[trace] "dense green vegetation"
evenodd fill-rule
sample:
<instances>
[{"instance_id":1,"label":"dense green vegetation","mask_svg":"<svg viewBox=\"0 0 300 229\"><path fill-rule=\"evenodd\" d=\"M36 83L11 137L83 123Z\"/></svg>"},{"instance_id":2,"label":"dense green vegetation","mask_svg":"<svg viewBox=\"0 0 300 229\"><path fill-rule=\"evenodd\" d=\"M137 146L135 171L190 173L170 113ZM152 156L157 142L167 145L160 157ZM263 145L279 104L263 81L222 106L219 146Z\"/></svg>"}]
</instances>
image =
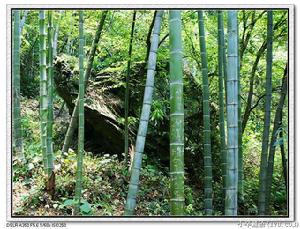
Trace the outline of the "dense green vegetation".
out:
<instances>
[{"instance_id":1,"label":"dense green vegetation","mask_svg":"<svg viewBox=\"0 0 300 229\"><path fill-rule=\"evenodd\" d=\"M157 10L142 10L13 10L12 24L13 110L13 159L12 163L13 181L13 214L34 216L53 215L80 215L113 216L129 215L146 216L192 215L196 216L249 215L287 215L288 125L287 93L288 87L288 64L287 59L288 23L286 10Z\"/></svg>"}]
</instances>

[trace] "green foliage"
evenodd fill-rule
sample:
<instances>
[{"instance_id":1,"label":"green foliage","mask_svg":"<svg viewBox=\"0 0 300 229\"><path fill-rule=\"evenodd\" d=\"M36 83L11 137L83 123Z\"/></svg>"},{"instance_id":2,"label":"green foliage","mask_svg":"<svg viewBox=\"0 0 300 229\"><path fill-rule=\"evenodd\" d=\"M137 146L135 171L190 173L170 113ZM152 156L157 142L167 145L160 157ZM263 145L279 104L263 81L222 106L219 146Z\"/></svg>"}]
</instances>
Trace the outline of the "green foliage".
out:
<instances>
[{"instance_id":1,"label":"green foliage","mask_svg":"<svg viewBox=\"0 0 300 229\"><path fill-rule=\"evenodd\" d=\"M166 116L166 113L164 108L165 106L164 107L165 102L164 101L160 101L156 100L154 101L153 102L152 111L150 120L153 121L154 121L154 125L157 126L159 122L163 121L165 116Z\"/></svg>"},{"instance_id":2,"label":"green foliage","mask_svg":"<svg viewBox=\"0 0 300 229\"><path fill-rule=\"evenodd\" d=\"M20 201L20 207L16 214L26 215L33 211L37 215L50 214L45 211L48 211L56 214L71 215L73 207L76 203L73 198L75 185L76 154L70 151L63 159L59 150L56 154L56 163L57 167L56 176L56 200L51 201L47 200L47 197L44 192L45 187L42 174L42 157L37 161L38 156L34 156L35 160L29 158L34 167L30 170L27 166L15 165L18 170L14 170L14 180L16 186L23 185L35 188L26 190L23 194L24 197ZM83 187L82 194L83 198L80 205L80 215L102 215L106 216L117 215L123 215L123 210L122 205L125 201L127 188L128 176L128 169L123 163L118 161L116 157L112 157L108 155L101 157L96 157L86 153L84 162L86 169L83 175ZM168 201L169 183L168 178L164 173L160 171L156 165L149 164L145 158L146 167L141 170L141 187L139 197L140 204L137 209L137 213L143 215L166 215L169 211ZM46 200L48 207L45 209L43 204Z\"/></svg>"},{"instance_id":3,"label":"green foliage","mask_svg":"<svg viewBox=\"0 0 300 229\"><path fill-rule=\"evenodd\" d=\"M22 71L20 72L21 76L21 92L22 96L29 98L36 98L39 94L39 46L38 29L39 25L37 21L38 21L38 11L29 11L23 29L21 39L21 51L20 49L21 67Z\"/></svg>"},{"instance_id":4,"label":"green foliage","mask_svg":"<svg viewBox=\"0 0 300 229\"><path fill-rule=\"evenodd\" d=\"M27 76L21 77L21 82L20 82L22 86L21 87L21 92L22 96L24 96L28 98L35 98L38 96L39 92L39 86L38 88L39 82L39 76L37 75L33 76Z\"/></svg>"},{"instance_id":5,"label":"green foliage","mask_svg":"<svg viewBox=\"0 0 300 229\"><path fill-rule=\"evenodd\" d=\"M87 201L83 200L81 200L80 207L79 209L81 214L84 215L91 215L92 213L92 207ZM64 201L63 204L60 205L60 208L70 208L75 207L78 203L73 199L68 199Z\"/></svg>"}]
</instances>

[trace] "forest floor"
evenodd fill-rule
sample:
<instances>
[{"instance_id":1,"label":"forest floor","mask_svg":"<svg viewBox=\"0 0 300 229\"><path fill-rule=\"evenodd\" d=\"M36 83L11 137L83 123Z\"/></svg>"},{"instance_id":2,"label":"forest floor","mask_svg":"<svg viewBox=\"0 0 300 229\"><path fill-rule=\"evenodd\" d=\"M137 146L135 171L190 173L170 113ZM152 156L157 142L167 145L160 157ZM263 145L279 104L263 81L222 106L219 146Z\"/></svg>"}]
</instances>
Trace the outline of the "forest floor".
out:
<instances>
[{"instance_id":1,"label":"forest floor","mask_svg":"<svg viewBox=\"0 0 300 229\"><path fill-rule=\"evenodd\" d=\"M22 164L17 160L13 160L12 166L13 168L12 207L13 215L38 216L72 215L72 200L74 196L76 165L77 163L76 152L70 149L67 155L62 155L60 150L61 144L54 145L55 164L56 191L53 200L46 192L46 177L43 170L43 165L39 133L38 100L22 100L22 120L24 141L23 143L26 160L26 164ZM84 156L84 164L81 215L108 216L118 216L123 215L130 174L128 167L123 161L119 161L116 155L94 155L87 151ZM169 211L168 200L169 181L166 173L161 172L154 164L148 164L145 157L142 171L138 199L137 215L167 215ZM63 138L61 132L66 131L60 127L66 128L65 117L60 117L55 120L54 129L54 142L62 142ZM186 209L198 215L202 213L194 211L192 206L188 205ZM59 104L55 104L55 114L59 109Z\"/></svg>"}]
</instances>

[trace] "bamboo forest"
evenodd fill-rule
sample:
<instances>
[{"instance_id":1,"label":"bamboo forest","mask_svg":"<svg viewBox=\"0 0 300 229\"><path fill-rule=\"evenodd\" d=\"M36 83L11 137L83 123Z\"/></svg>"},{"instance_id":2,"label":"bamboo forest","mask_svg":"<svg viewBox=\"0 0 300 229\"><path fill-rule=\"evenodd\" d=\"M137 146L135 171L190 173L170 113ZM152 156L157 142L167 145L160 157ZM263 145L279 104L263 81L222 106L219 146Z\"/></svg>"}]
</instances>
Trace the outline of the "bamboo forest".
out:
<instances>
[{"instance_id":1,"label":"bamboo forest","mask_svg":"<svg viewBox=\"0 0 300 229\"><path fill-rule=\"evenodd\" d=\"M288 216L289 179L288 174L288 28L288 9L68 9L21 9L13 8L11 14L12 151L12 216L117 216L121 217L172 216L220 217L229 216Z\"/></svg>"}]
</instances>

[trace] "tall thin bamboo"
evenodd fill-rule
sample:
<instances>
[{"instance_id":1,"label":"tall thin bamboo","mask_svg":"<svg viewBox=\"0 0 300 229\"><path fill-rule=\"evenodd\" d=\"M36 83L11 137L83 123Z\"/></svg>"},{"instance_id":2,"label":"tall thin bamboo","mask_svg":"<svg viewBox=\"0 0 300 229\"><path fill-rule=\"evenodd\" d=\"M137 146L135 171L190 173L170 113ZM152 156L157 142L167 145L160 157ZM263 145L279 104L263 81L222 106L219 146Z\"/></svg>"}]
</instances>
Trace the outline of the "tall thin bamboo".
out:
<instances>
[{"instance_id":1,"label":"tall thin bamboo","mask_svg":"<svg viewBox=\"0 0 300 229\"><path fill-rule=\"evenodd\" d=\"M14 149L16 153L17 158L22 162L24 162L25 158L23 149L22 130L21 122L20 101L20 36L21 38L20 29L20 13L19 9L14 11L13 44L13 69L12 67L13 75L13 143Z\"/></svg>"},{"instance_id":2,"label":"tall thin bamboo","mask_svg":"<svg viewBox=\"0 0 300 229\"><path fill-rule=\"evenodd\" d=\"M73 18L74 11L72 10L68 11L70 12L68 31L67 38L67 42L65 48L66 46L66 51L65 49L66 54L71 55L72 47L72 45L73 41L71 36L73 27L74 27L74 23ZM66 13L68 12L67 10Z\"/></svg>"},{"instance_id":3,"label":"tall thin bamboo","mask_svg":"<svg viewBox=\"0 0 300 229\"><path fill-rule=\"evenodd\" d=\"M225 203L225 215L237 215L237 200L238 178L238 53L237 30L237 12L234 10L228 10L228 52L227 85L227 127L228 131L227 138L227 146L228 150L227 155L227 179Z\"/></svg>"},{"instance_id":4,"label":"tall thin bamboo","mask_svg":"<svg viewBox=\"0 0 300 229\"><path fill-rule=\"evenodd\" d=\"M170 180L170 210L171 215L184 215L184 204L185 200L184 195L184 112L183 89L183 80L182 57L181 17L181 10L169 10L169 19L170 63Z\"/></svg>"},{"instance_id":5,"label":"tall thin bamboo","mask_svg":"<svg viewBox=\"0 0 300 229\"><path fill-rule=\"evenodd\" d=\"M45 22L45 12L44 10L40 10L39 15L40 42L40 76L40 111L41 133L41 144L43 157L43 161L46 174L47 172L48 163L47 156L47 125L48 105L47 84L47 76L46 55L47 54L46 47L46 38L47 36Z\"/></svg>"},{"instance_id":6,"label":"tall thin bamboo","mask_svg":"<svg viewBox=\"0 0 300 229\"><path fill-rule=\"evenodd\" d=\"M267 196L266 189L267 182L268 176L267 178L268 156L269 141L270 127L271 106L272 94L272 47L273 25L273 20L272 11L268 11L267 15L268 19L267 34L267 45L266 76L265 89L266 93L265 102L264 125L264 128L262 140L262 146L260 166L259 184L258 207L258 215L266 215L266 194Z\"/></svg>"},{"instance_id":7,"label":"tall thin bamboo","mask_svg":"<svg viewBox=\"0 0 300 229\"><path fill-rule=\"evenodd\" d=\"M50 177L52 172L54 168L53 161L53 144L52 140L53 130L53 81L54 83L53 76L53 22L52 11L48 9L48 70L47 81L48 103L47 116L48 114L47 123L47 168L46 168L48 176Z\"/></svg>"},{"instance_id":8,"label":"tall thin bamboo","mask_svg":"<svg viewBox=\"0 0 300 229\"><path fill-rule=\"evenodd\" d=\"M136 16L136 12L134 9L133 13L131 31L131 33L129 45L129 50L128 54L129 58L127 64L126 84L125 97L125 122L124 145L125 161L127 164L128 160L128 148L129 144L128 139L128 122L129 104L129 81L131 65L132 50L132 46L133 40L134 31Z\"/></svg>"},{"instance_id":9,"label":"tall thin bamboo","mask_svg":"<svg viewBox=\"0 0 300 229\"><path fill-rule=\"evenodd\" d=\"M221 49L223 58L223 65L222 63L224 77L223 77L225 88L225 101L227 101L227 89L226 85L227 81L227 64L226 47L225 42L224 29L224 25L223 12L221 12L220 21L221 21L220 26L220 35L221 39L220 39L222 50ZM226 106L225 109L226 111Z\"/></svg>"},{"instance_id":10,"label":"tall thin bamboo","mask_svg":"<svg viewBox=\"0 0 300 229\"><path fill-rule=\"evenodd\" d=\"M143 104L140 119L137 137L136 139L135 150L131 170L131 176L127 196L124 215L133 215L135 210L136 204L136 199L138 190L140 171L142 164L142 155L144 151L145 142L150 113L152 102L152 98L154 87L154 79L156 66L156 62L157 52L159 40L159 36L161 28L161 24L163 15L163 11L158 11L156 15L154 25L149 55L148 59L146 84L144 93Z\"/></svg>"},{"instance_id":11,"label":"tall thin bamboo","mask_svg":"<svg viewBox=\"0 0 300 229\"><path fill-rule=\"evenodd\" d=\"M59 15L60 13L59 20L56 21L56 25L54 31L53 46L53 57L56 57L57 55L57 44L59 33L59 26L63 16L63 10L59 10Z\"/></svg>"},{"instance_id":12,"label":"tall thin bamboo","mask_svg":"<svg viewBox=\"0 0 300 229\"><path fill-rule=\"evenodd\" d=\"M241 207L244 203L244 190L243 185L244 187L244 182L243 155L243 142L242 144L243 139L242 126L241 111L242 107L241 100L241 89L240 70L241 62L240 58L239 47L239 28L237 24L237 35L238 55L238 148L238 197L238 203ZM242 215L242 212L238 213Z\"/></svg>"},{"instance_id":13,"label":"tall thin bamboo","mask_svg":"<svg viewBox=\"0 0 300 229\"><path fill-rule=\"evenodd\" d=\"M224 193L224 197L225 197L226 175L226 167L227 161L226 163L227 155L225 130L225 126L224 113L225 112L224 105L224 88L223 84L224 74L223 68L224 64L223 56L224 48L223 40L224 41L223 17L223 13L222 11L218 11L218 62L219 92L219 111L220 133L221 148L222 168L222 177Z\"/></svg>"},{"instance_id":14,"label":"tall thin bamboo","mask_svg":"<svg viewBox=\"0 0 300 229\"><path fill-rule=\"evenodd\" d=\"M76 201L75 210L74 214L78 214L80 209L80 205L82 186L83 161L84 147L84 96L85 92L84 77L84 24L83 26L84 20L83 12L81 9L79 12L79 113L78 136L78 144L77 167L76 175L75 198L75 203Z\"/></svg>"},{"instance_id":15,"label":"tall thin bamboo","mask_svg":"<svg viewBox=\"0 0 300 229\"><path fill-rule=\"evenodd\" d=\"M207 61L207 55L205 39L205 33L203 15L203 11L198 11L199 29L199 37L201 56L201 62L203 95L203 119L204 127L203 134L204 138L203 142L204 154L204 206L206 215L211 215L213 210L212 201L213 192L212 189L212 170L211 147L211 140L210 117L210 113L209 90L208 70Z\"/></svg>"},{"instance_id":16,"label":"tall thin bamboo","mask_svg":"<svg viewBox=\"0 0 300 229\"><path fill-rule=\"evenodd\" d=\"M280 122L280 126L281 130L279 134L280 140L281 138L280 148L282 163L282 173L284 178L286 190L287 191L288 182L287 179L287 160L285 154L283 135L283 125L282 123L283 119L282 121L283 112L281 112Z\"/></svg>"}]
</instances>

